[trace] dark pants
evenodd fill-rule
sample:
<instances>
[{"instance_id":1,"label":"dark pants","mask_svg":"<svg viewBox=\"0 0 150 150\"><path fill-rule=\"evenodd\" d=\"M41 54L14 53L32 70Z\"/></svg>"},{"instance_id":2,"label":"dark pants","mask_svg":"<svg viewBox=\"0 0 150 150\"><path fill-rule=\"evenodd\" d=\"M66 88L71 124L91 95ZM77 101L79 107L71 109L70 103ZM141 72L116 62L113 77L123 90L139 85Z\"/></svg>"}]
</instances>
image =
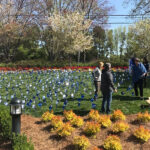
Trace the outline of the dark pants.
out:
<instances>
[{"instance_id":1,"label":"dark pants","mask_svg":"<svg viewBox=\"0 0 150 150\"><path fill-rule=\"evenodd\" d=\"M94 81L95 88L96 90L95 89L95 94L94 98L96 99L98 96L98 94L100 91L101 82L99 81Z\"/></svg>"},{"instance_id":2,"label":"dark pants","mask_svg":"<svg viewBox=\"0 0 150 150\"><path fill-rule=\"evenodd\" d=\"M135 95L138 96L138 86L140 90L140 96L143 97L143 79L139 79L136 83L135 81L134 84Z\"/></svg>"},{"instance_id":3,"label":"dark pants","mask_svg":"<svg viewBox=\"0 0 150 150\"><path fill-rule=\"evenodd\" d=\"M146 89L147 81L147 74L146 74L143 80L144 80L144 86Z\"/></svg>"},{"instance_id":4,"label":"dark pants","mask_svg":"<svg viewBox=\"0 0 150 150\"><path fill-rule=\"evenodd\" d=\"M107 114L109 114L111 110L110 110L112 99L112 92L111 91L107 93L105 92L106 93L102 92L103 96L102 106L101 111L104 112L106 111ZM106 103L107 101L107 105L106 107Z\"/></svg>"}]
</instances>

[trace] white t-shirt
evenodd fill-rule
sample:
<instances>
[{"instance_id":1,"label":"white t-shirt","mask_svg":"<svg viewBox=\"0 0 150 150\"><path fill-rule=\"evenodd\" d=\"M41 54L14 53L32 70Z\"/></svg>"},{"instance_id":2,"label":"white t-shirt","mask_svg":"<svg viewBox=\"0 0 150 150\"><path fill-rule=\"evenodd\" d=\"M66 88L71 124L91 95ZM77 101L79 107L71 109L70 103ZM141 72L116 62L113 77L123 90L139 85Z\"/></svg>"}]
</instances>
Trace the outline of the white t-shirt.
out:
<instances>
[{"instance_id":1,"label":"white t-shirt","mask_svg":"<svg viewBox=\"0 0 150 150\"><path fill-rule=\"evenodd\" d=\"M94 81L101 81L101 74L102 74L100 69L98 67L94 69L96 70L93 71L94 78Z\"/></svg>"}]
</instances>

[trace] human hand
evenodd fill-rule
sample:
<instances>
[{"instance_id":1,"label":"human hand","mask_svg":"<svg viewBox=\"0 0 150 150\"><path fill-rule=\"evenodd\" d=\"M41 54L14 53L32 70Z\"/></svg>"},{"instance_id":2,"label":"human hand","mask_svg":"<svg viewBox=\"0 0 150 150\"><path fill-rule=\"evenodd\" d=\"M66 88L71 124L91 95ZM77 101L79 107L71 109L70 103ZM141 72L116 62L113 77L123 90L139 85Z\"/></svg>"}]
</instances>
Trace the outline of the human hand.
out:
<instances>
[{"instance_id":1,"label":"human hand","mask_svg":"<svg viewBox=\"0 0 150 150\"><path fill-rule=\"evenodd\" d=\"M115 89L114 92L117 93L117 89Z\"/></svg>"}]
</instances>

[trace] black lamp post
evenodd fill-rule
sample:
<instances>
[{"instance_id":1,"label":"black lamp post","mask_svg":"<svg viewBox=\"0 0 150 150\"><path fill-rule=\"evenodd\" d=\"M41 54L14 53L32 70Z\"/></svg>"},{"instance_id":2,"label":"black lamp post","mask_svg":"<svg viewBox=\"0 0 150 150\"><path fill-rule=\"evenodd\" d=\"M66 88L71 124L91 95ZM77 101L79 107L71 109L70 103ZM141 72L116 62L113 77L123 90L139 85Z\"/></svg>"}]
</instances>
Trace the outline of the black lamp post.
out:
<instances>
[{"instance_id":1,"label":"black lamp post","mask_svg":"<svg viewBox=\"0 0 150 150\"><path fill-rule=\"evenodd\" d=\"M13 98L10 103L10 114L12 117L12 133L13 133L17 134L15 135L20 134L21 124L21 116L22 112L21 101L16 98Z\"/></svg>"}]
</instances>

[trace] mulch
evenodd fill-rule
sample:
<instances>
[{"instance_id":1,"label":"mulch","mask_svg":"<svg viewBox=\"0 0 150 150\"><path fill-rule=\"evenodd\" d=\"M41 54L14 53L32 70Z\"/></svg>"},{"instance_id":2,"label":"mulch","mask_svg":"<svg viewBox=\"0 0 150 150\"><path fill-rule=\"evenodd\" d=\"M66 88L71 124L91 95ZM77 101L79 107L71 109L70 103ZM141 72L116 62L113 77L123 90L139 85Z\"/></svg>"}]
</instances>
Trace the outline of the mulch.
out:
<instances>
[{"instance_id":1,"label":"mulch","mask_svg":"<svg viewBox=\"0 0 150 150\"><path fill-rule=\"evenodd\" d=\"M50 132L51 128L50 123L43 123L40 118L36 118L31 116L26 115L22 115L21 123L22 123L21 129L22 133L25 133L29 139L31 138L35 148L35 150L74 150L72 143L74 137L79 135L83 135L82 130L83 129L76 129L71 136L70 136L66 138L61 138L57 136L55 132ZM150 139L149 141L142 144L132 135L133 131L141 125L135 121L136 117L136 115L128 115L126 121L130 125L130 129L127 131L123 133L119 134L117 134L121 140L121 145L122 143L123 150L150 150ZM103 149L103 143L107 136L112 134L111 132L111 128L105 129L107 128L102 128L100 132L96 136L96 138L89 138L91 145L91 147L87 150L92 150L93 147L96 146ZM5 143L0 146L0 150L10 150L9 143ZM146 123L148 124L142 124L145 128L150 129L150 123ZM84 117L85 121L88 118Z\"/></svg>"}]
</instances>

